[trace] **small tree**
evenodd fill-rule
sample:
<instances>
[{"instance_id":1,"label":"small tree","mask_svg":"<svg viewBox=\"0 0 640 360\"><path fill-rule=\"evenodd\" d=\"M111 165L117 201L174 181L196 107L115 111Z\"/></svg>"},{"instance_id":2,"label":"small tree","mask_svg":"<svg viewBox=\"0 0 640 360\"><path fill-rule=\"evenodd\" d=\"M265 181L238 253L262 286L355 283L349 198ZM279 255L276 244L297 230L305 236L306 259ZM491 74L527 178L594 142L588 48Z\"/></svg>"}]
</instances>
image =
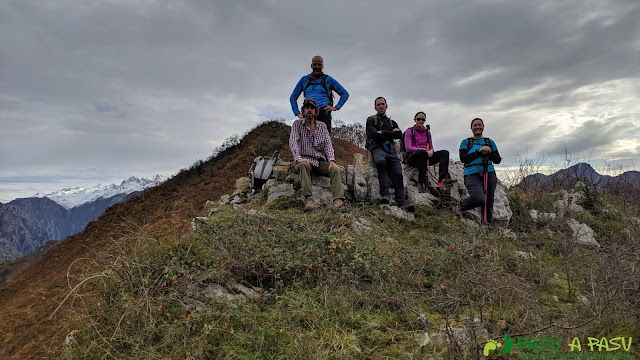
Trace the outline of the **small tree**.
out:
<instances>
[{"instance_id":1,"label":"small tree","mask_svg":"<svg viewBox=\"0 0 640 360\"><path fill-rule=\"evenodd\" d=\"M336 119L338 120L334 120L334 126L332 130L332 136L336 138L349 142L359 147L364 148L366 140L366 131L364 125L361 123L357 123L345 124L342 120Z\"/></svg>"}]
</instances>

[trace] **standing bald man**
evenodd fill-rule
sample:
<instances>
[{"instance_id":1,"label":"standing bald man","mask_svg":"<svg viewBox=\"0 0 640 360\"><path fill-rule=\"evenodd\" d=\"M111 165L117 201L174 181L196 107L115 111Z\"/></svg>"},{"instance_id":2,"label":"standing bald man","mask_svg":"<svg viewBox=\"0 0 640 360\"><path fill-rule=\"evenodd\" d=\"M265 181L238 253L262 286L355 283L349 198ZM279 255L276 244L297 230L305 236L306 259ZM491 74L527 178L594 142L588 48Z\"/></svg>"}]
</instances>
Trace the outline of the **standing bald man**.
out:
<instances>
[{"instance_id":1,"label":"standing bald man","mask_svg":"<svg viewBox=\"0 0 640 360\"><path fill-rule=\"evenodd\" d=\"M314 99L320 109L317 119L325 124L330 134L332 129L331 123L332 119L331 114L332 111L338 111L347 101L349 94L340 84L340 83L330 76L323 73L324 64L321 56L317 55L312 58L311 68L313 72L302 77L297 84L290 97L290 101L293 113L300 119L304 118L298 106L297 101L300 95L304 93L304 98ZM333 91L337 92L340 97L339 101L334 107L333 102Z\"/></svg>"}]
</instances>

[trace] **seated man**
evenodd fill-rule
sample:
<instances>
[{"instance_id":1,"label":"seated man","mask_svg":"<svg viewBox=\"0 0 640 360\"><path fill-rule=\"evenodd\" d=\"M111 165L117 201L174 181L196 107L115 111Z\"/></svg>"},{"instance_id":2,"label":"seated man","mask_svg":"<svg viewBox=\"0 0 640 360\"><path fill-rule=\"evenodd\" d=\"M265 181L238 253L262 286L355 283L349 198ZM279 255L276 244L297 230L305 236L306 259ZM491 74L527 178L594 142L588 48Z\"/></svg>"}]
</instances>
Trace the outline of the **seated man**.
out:
<instances>
[{"instance_id":1,"label":"seated man","mask_svg":"<svg viewBox=\"0 0 640 360\"><path fill-rule=\"evenodd\" d=\"M374 107L377 113L367 118L366 127L366 132L367 138L366 147L371 153L373 161L377 169L381 196L383 205L390 203L391 198L389 192L389 186L387 176L387 168L394 184L395 198L397 205L413 212L413 206L408 205L405 195L401 162L398 156L395 148L394 139L400 139L402 135L401 131L398 127L397 123L386 116L387 105L386 99L382 97L377 97L374 102Z\"/></svg>"},{"instance_id":2,"label":"seated man","mask_svg":"<svg viewBox=\"0 0 640 360\"><path fill-rule=\"evenodd\" d=\"M301 181L302 193L305 198L304 212L315 210L315 202L312 195L311 173L316 173L323 176L329 176L334 210L340 210L343 205L344 193L339 168L335 162L334 152L329 134L325 124L316 120L319 110L315 101L311 99L304 99L303 110L304 119L298 119L293 123L290 136L289 144L299 177Z\"/></svg>"},{"instance_id":3,"label":"seated man","mask_svg":"<svg viewBox=\"0 0 640 360\"><path fill-rule=\"evenodd\" d=\"M425 193L430 186L427 175L427 168L430 160L432 165L437 162L439 165L439 177L438 186L449 185L457 181L451 179L448 172L449 158L449 152L446 150L433 151L433 147L431 134L428 126L425 127L426 115L424 112L419 112L414 116L415 125L405 131L404 142L407 156L406 161L409 166L418 167L418 188L420 193Z\"/></svg>"}]
</instances>

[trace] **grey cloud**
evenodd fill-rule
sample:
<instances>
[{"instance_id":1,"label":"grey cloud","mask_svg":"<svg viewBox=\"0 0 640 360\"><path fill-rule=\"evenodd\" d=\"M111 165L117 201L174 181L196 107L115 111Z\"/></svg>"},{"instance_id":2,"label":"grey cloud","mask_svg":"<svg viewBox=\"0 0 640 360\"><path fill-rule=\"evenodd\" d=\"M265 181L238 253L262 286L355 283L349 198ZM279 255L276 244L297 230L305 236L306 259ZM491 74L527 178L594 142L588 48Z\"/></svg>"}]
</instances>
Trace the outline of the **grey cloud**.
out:
<instances>
[{"instance_id":1,"label":"grey cloud","mask_svg":"<svg viewBox=\"0 0 640 360\"><path fill-rule=\"evenodd\" d=\"M0 3L0 152L4 154L20 149L18 155L0 158L0 169L31 171L40 168L55 172L59 169L99 167L104 175L144 168L153 173L185 167L210 153L226 136L243 133L264 118L292 118L288 100L293 86L302 75L308 73L312 55L323 55L326 70L351 92L348 104L333 118L360 123L373 111L372 100L381 94L390 101L390 114L406 127L417 110L434 114L438 146L454 152L462 138L469 136L468 121L476 115L488 119L487 135L496 139L504 157L550 145L540 140L550 133L563 135L562 146L551 144L555 154L565 145L584 150L594 136L603 148L622 138L639 137L637 125L640 109L625 86L640 87L637 65L640 59L639 30L640 5L635 1L539 1L533 2L487 1L315 2L306 4L296 1L82 2L61 0L53 2L7 1ZM587 125L564 135L562 120L572 117L580 121L591 120L602 124L602 133L594 134ZM619 156L638 157L638 149L614 149Z\"/></svg>"}]
</instances>

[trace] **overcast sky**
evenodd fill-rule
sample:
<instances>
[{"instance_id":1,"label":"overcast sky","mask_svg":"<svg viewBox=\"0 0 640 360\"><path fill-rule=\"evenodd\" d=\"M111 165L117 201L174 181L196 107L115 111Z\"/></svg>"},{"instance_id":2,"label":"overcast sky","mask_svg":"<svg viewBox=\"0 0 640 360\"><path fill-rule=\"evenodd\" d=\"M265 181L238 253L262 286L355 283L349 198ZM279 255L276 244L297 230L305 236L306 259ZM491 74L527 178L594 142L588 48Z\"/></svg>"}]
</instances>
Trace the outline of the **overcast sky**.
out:
<instances>
[{"instance_id":1,"label":"overcast sky","mask_svg":"<svg viewBox=\"0 0 640 360\"><path fill-rule=\"evenodd\" d=\"M171 1L5 0L0 2L0 203L68 187L118 183L131 176L149 177L159 174L167 177L210 155L229 135L240 135L261 121L273 118L294 119L288 98L299 77L310 72L311 56L323 55L326 70L348 90L351 96L343 109L332 116L348 123L362 122L373 113L374 98L384 95L389 103L388 113L404 129L413 124L413 114L426 111L436 149L448 149L455 159L461 139L471 136L469 123L475 116L485 119L485 135L495 140L507 166L540 154L561 164L567 151L575 158L593 161L603 158L628 170L638 170L640 153L640 3L636 0L527 0L305 1L295 0Z\"/></svg>"}]
</instances>

